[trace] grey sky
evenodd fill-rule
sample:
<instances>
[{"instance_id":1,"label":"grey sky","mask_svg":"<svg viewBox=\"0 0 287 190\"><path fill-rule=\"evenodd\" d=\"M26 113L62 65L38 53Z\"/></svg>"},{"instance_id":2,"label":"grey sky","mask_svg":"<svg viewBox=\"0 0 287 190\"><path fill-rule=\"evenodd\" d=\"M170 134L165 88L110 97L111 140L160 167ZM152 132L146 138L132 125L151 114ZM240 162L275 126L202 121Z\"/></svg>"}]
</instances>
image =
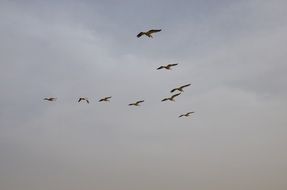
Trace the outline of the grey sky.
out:
<instances>
[{"instance_id":1,"label":"grey sky","mask_svg":"<svg viewBox=\"0 0 287 190\"><path fill-rule=\"evenodd\" d=\"M162 1L15 1L1 0L0 5L0 78L0 189L7 190L88 190L92 189L111 190L144 190L148 189L171 190L212 190L216 189L251 190L285 190L287 186L287 127L287 91L286 87L287 79L287 22L286 1L244 0ZM193 83L174 103L161 103L161 99L170 95L169 89L187 83ZM137 33L152 28L163 29L152 39L136 38ZM154 70L160 65L179 61L179 66L168 72ZM114 96L109 104L98 104L97 99L109 95ZM146 100L140 108L128 107L127 104L140 99ZM90 105L76 103L79 96L90 97ZM178 115L190 111L197 112L190 118L177 119ZM48 103L41 100L49 95L58 97L57 102Z\"/></svg>"}]
</instances>

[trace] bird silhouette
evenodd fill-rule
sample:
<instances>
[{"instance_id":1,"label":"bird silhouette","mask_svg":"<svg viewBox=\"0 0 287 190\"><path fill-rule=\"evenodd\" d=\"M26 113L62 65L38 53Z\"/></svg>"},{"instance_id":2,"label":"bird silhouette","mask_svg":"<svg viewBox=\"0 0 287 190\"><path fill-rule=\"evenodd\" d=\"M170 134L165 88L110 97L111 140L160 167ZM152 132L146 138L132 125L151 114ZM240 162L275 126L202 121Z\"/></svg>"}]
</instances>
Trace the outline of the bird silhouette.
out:
<instances>
[{"instance_id":1,"label":"bird silhouette","mask_svg":"<svg viewBox=\"0 0 287 190\"><path fill-rule=\"evenodd\" d=\"M162 30L160 29L152 29L150 30L145 32L141 32L138 34L137 35L138 38L144 35L150 38L153 38L152 34L155 33L159 32Z\"/></svg>"},{"instance_id":2,"label":"bird silhouette","mask_svg":"<svg viewBox=\"0 0 287 190\"><path fill-rule=\"evenodd\" d=\"M50 98L45 98L42 100L51 101L56 101L57 98L53 97L48 97Z\"/></svg>"},{"instance_id":3,"label":"bird silhouette","mask_svg":"<svg viewBox=\"0 0 287 190\"><path fill-rule=\"evenodd\" d=\"M185 114L181 114L179 117L179 118L184 116L187 117L188 117L192 114L196 112L189 112Z\"/></svg>"},{"instance_id":4,"label":"bird silhouette","mask_svg":"<svg viewBox=\"0 0 287 190\"><path fill-rule=\"evenodd\" d=\"M77 100L79 101L77 102L86 101L86 103L90 103L89 102L88 98L85 98L81 97Z\"/></svg>"},{"instance_id":5,"label":"bird silhouette","mask_svg":"<svg viewBox=\"0 0 287 190\"><path fill-rule=\"evenodd\" d=\"M130 103L129 106L140 106L140 103L144 102L144 100L142 100L132 103Z\"/></svg>"},{"instance_id":6,"label":"bird silhouette","mask_svg":"<svg viewBox=\"0 0 287 190\"><path fill-rule=\"evenodd\" d=\"M164 69L171 70L171 67L178 65L178 63L173 64L163 65L157 68L157 70Z\"/></svg>"},{"instance_id":7,"label":"bird silhouette","mask_svg":"<svg viewBox=\"0 0 287 190\"><path fill-rule=\"evenodd\" d=\"M177 90L181 92L185 92L183 90L183 88L185 88L191 85L192 84L186 84L188 85L184 85L177 88L172 89L170 92L172 93L176 91Z\"/></svg>"},{"instance_id":8,"label":"bird silhouette","mask_svg":"<svg viewBox=\"0 0 287 190\"><path fill-rule=\"evenodd\" d=\"M113 97L111 96L107 97L105 97L99 100L99 102L109 102L111 100L109 99Z\"/></svg>"},{"instance_id":9,"label":"bird silhouette","mask_svg":"<svg viewBox=\"0 0 287 190\"><path fill-rule=\"evenodd\" d=\"M168 100L171 101L175 101L175 99L173 99L181 94L182 93L177 93L179 94L175 94L170 97L162 99L161 101L163 102Z\"/></svg>"}]
</instances>

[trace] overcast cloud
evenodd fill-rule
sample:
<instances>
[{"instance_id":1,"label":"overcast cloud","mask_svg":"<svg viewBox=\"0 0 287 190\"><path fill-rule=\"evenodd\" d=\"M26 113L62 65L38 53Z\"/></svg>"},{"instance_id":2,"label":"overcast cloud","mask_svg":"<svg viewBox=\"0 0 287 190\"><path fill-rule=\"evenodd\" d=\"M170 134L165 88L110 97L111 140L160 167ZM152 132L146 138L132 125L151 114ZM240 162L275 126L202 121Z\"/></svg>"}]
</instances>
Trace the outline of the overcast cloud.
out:
<instances>
[{"instance_id":1,"label":"overcast cloud","mask_svg":"<svg viewBox=\"0 0 287 190\"><path fill-rule=\"evenodd\" d=\"M283 190L287 189L287 118L287 63L287 1L281 0L239 0L143 1L40 1L1 0L0 5L0 73L0 190L89 190L93 189L110 190L188 190L192 189L203 190L268 190L272 189ZM169 90L185 83L193 83L174 103L161 103L161 99L170 95ZM137 33L152 28L162 28L153 39L135 37ZM180 64L171 71L156 71L159 65L176 62ZM126 105L138 99L145 99L144 105L135 108ZM81 96L90 97L91 104L78 104L76 99ZM109 104L97 103L98 99L105 96L113 96ZM196 112L192 117L179 119L178 115L190 111ZM43 97L58 97L56 102L44 102Z\"/></svg>"}]
</instances>

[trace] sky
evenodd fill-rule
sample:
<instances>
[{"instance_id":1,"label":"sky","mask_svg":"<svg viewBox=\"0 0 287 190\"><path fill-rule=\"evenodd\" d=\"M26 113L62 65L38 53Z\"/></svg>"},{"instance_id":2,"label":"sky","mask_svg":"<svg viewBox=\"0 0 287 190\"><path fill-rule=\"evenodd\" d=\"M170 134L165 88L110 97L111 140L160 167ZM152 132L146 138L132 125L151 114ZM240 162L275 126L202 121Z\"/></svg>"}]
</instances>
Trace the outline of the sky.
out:
<instances>
[{"instance_id":1,"label":"sky","mask_svg":"<svg viewBox=\"0 0 287 190\"><path fill-rule=\"evenodd\" d=\"M287 189L287 118L287 62L287 2L283 0L193 0L185 1L157 0L89 1L63 0L39 1L1 0L0 5L0 172L0 190L89 190L93 189L110 190L188 190L192 189L203 190L268 190L272 189L283 190ZM174 102L160 102L162 98L169 97L171 88L192 83ZM136 38L137 33L151 29L163 29L152 38ZM180 63L170 71L156 70L158 66L170 63ZM101 104L96 101L105 96L112 96L111 102ZM138 107L129 107L128 103L144 99L144 103ZM88 97L91 104L77 103L78 97ZM195 111L191 117L178 119L179 114ZM57 97L57 102L44 102L44 97Z\"/></svg>"}]
</instances>

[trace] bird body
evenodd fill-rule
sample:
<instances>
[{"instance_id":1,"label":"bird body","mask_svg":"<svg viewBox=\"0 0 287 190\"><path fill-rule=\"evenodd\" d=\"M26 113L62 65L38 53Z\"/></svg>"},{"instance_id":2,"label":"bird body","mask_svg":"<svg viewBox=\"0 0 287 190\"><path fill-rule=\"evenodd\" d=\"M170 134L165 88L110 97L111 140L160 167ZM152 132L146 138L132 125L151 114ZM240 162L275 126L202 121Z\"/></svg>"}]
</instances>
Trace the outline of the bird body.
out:
<instances>
[{"instance_id":1,"label":"bird body","mask_svg":"<svg viewBox=\"0 0 287 190\"><path fill-rule=\"evenodd\" d=\"M184 85L177 88L172 89L170 92L172 93L176 91L177 90L181 92L185 92L183 90L183 88L185 88L191 85L192 84L186 84L188 85Z\"/></svg>"},{"instance_id":2,"label":"bird body","mask_svg":"<svg viewBox=\"0 0 287 190\"><path fill-rule=\"evenodd\" d=\"M166 98L162 99L161 101L163 102L168 100L171 101L175 101L175 97L179 96L181 93L177 93L179 94L174 94L173 96Z\"/></svg>"},{"instance_id":3,"label":"bird body","mask_svg":"<svg viewBox=\"0 0 287 190\"><path fill-rule=\"evenodd\" d=\"M109 102L110 100L108 99L112 98L110 95L109 97L105 97L99 100L99 102Z\"/></svg>"},{"instance_id":4,"label":"bird body","mask_svg":"<svg viewBox=\"0 0 287 190\"><path fill-rule=\"evenodd\" d=\"M173 64L163 65L157 68L157 70L164 69L171 70L171 67L178 65L178 63Z\"/></svg>"},{"instance_id":5,"label":"bird body","mask_svg":"<svg viewBox=\"0 0 287 190\"><path fill-rule=\"evenodd\" d=\"M188 117L192 114L196 112L188 112L188 113L180 115L179 118L184 116L187 117Z\"/></svg>"},{"instance_id":6,"label":"bird body","mask_svg":"<svg viewBox=\"0 0 287 190\"><path fill-rule=\"evenodd\" d=\"M145 35L150 38L153 38L152 34L155 33L159 32L162 30L160 29L153 29L145 32L141 32L138 34L137 35L138 38L144 35Z\"/></svg>"},{"instance_id":7,"label":"bird body","mask_svg":"<svg viewBox=\"0 0 287 190\"><path fill-rule=\"evenodd\" d=\"M56 101L57 98L51 97L47 98L42 99L44 100L49 101Z\"/></svg>"},{"instance_id":8,"label":"bird body","mask_svg":"<svg viewBox=\"0 0 287 190\"><path fill-rule=\"evenodd\" d=\"M86 101L86 103L90 103L89 102L88 98L85 98L81 97L77 100L79 101L77 102Z\"/></svg>"},{"instance_id":9,"label":"bird body","mask_svg":"<svg viewBox=\"0 0 287 190\"><path fill-rule=\"evenodd\" d=\"M129 106L140 106L140 103L144 102L144 100L142 100L132 103L130 103Z\"/></svg>"}]
</instances>

